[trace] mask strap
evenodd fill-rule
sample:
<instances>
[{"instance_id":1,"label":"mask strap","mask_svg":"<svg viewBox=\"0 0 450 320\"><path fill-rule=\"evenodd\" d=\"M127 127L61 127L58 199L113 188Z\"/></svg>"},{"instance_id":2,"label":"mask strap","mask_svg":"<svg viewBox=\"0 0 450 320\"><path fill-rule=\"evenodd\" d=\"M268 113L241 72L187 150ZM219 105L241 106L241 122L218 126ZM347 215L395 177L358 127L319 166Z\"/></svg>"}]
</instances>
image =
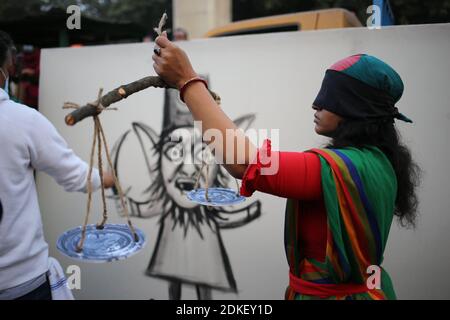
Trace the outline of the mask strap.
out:
<instances>
[{"instance_id":1,"label":"mask strap","mask_svg":"<svg viewBox=\"0 0 450 320\"><path fill-rule=\"evenodd\" d=\"M3 68L0 68L0 70L2 74L5 79L6 82L8 79L6 76L5 71L4 73Z\"/></svg>"}]
</instances>

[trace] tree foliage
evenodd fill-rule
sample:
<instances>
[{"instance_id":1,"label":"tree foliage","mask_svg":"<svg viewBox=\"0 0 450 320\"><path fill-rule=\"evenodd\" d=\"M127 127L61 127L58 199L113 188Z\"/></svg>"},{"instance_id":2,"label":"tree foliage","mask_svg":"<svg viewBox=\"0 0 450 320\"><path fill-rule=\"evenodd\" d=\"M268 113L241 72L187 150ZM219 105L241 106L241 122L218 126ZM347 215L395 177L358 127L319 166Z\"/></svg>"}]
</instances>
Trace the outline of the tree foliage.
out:
<instances>
[{"instance_id":1,"label":"tree foliage","mask_svg":"<svg viewBox=\"0 0 450 320\"><path fill-rule=\"evenodd\" d=\"M83 13L91 17L105 20L137 23L151 30L153 26L157 24L161 15L165 11L169 13L169 26L171 25L170 16L172 9L172 0L167 0L1 0L0 7L0 20L17 19L29 14L42 12L55 7L65 8L70 5L75 4L80 5ZM355 12L363 24L368 19L367 7L372 4L373 0L248 0L232 0L233 6L233 21L265 16L309 10L339 7L348 9ZM396 19L396 24L442 23L450 21L450 0L390 0Z\"/></svg>"},{"instance_id":2,"label":"tree foliage","mask_svg":"<svg viewBox=\"0 0 450 320\"><path fill-rule=\"evenodd\" d=\"M1 0L0 7L0 20L19 19L25 16L47 11L53 8L61 8L65 10L69 5L79 5L83 14L90 17L105 20L119 22L134 22L148 28L149 32L157 25L162 14L165 11L169 13L169 17L172 10L172 0L72 0ZM170 28L171 21L167 21Z\"/></svg>"}]
</instances>

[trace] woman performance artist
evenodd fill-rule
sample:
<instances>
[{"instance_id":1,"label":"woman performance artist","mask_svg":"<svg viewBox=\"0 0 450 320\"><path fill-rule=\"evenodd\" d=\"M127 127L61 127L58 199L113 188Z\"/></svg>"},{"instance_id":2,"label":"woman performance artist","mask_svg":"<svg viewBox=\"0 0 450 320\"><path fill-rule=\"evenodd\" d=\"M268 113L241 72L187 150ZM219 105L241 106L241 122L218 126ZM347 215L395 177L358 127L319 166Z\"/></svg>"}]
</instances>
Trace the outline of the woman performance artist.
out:
<instances>
[{"instance_id":1,"label":"woman performance artist","mask_svg":"<svg viewBox=\"0 0 450 320\"><path fill-rule=\"evenodd\" d=\"M348 57L336 63L327 70L319 93L313 104L316 134L328 136L331 140L327 147L300 152L274 152L268 139L259 149L241 132L211 97L204 82L196 74L186 53L163 35L156 39L157 48L153 56L155 72L168 83L179 88L181 98L187 105L195 120L202 121L202 130L217 129L222 133L222 145L214 144L216 157L225 161L226 153L233 152L235 162L223 164L232 176L242 179L241 194L249 197L255 190L287 198L285 217L285 249L290 270L285 299L396 299L395 291L387 273L381 266L389 232L394 216L405 226L414 225L418 202L415 190L419 182L420 169L412 159L409 149L401 142L393 119L412 122L395 107L403 93L404 87L401 78L392 67L375 57L363 53ZM381 272L380 286L368 286L369 266L377 266ZM274 174L263 174L270 164L267 159L278 159L278 171ZM236 130L235 142L227 144L227 128ZM244 160L240 159L235 147L244 144L246 149Z\"/></svg>"}]
</instances>

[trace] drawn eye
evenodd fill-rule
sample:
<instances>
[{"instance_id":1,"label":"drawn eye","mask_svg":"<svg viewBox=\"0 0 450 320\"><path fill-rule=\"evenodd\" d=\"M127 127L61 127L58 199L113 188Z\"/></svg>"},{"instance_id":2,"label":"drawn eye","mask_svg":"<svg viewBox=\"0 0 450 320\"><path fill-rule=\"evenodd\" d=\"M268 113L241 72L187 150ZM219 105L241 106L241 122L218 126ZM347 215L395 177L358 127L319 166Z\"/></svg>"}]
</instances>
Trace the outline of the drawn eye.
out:
<instances>
[{"instance_id":1,"label":"drawn eye","mask_svg":"<svg viewBox=\"0 0 450 320\"><path fill-rule=\"evenodd\" d=\"M178 162L183 160L184 154L183 146L179 143L170 143L166 148L164 154L166 157L168 159L173 162Z\"/></svg>"}]
</instances>

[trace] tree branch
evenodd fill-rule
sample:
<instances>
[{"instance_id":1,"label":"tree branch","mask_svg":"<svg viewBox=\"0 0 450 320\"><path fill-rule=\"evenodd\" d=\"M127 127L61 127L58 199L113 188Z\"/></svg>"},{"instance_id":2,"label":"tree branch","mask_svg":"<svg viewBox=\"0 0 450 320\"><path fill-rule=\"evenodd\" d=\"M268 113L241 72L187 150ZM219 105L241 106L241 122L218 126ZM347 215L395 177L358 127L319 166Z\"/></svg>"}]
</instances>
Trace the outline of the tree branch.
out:
<instances>
[{"instance_id":1,"label":"tree branch","mask_svg":"<svg viewBox=\"0 0 450 320\"><path fill-rule=\"evenodd\" d=\"M67 125L72 126L86 118L97 115L102 112L102 109L108 107L112 104L122 100L135 93L150 87L163 88L175 88L168 85L158 76L149 76L119 87L107 93L100 98L100 108L96 107L98 103L90 103L78 108L65 116L65 121ZM220 103L220 97L213 91L209 90L210 94L219 105ZM74 103L65 103L66 108L73 107Z\"/></svg>"}]
</instances>

